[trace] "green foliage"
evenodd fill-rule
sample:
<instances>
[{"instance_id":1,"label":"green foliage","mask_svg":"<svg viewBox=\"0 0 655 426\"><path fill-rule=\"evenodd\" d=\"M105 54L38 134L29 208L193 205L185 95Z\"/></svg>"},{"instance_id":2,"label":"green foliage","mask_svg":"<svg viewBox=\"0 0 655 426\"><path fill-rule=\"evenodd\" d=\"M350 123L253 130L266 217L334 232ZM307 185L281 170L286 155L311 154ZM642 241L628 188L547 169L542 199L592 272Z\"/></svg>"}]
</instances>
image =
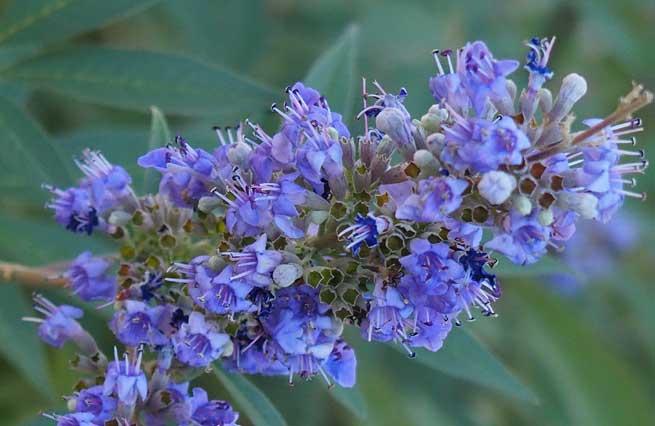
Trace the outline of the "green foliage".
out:
<instances>
[{"instance_id":1,"label":"green foliage","mask_svg":"<svg viewBox=\"0 0 655 426\"><path fill-rule=\"evenodd\" d=\"M287 424L285 420L265 394L263 394L260 390L241 374L230 373L225 371L220 367L216 366L214 371L216 376L221 382L226 389L232 401L244 416L248 417L252 422L254 426L286 426Z\"/></svg>"}]
</instances>

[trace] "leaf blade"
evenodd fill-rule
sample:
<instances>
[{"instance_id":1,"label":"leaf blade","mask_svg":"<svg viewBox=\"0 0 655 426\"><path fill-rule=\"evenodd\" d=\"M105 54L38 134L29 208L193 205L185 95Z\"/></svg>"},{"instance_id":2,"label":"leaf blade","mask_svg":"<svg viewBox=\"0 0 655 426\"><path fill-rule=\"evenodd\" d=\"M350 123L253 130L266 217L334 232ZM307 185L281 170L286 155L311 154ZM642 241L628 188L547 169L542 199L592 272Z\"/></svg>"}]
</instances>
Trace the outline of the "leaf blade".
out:
<instances>
[{"instance_id":1,"label":"leaf blade","mask_svg":"<svg viewBox=\"0 0 655 426\"><path fill-rule=\"evenodd\" d=\"M184 115L219 115L225 120L236 120L244 118L242 111L249 111L253 114L265 111L275 93L266 87L218 66L178 55L141 51L131 51L89 46L78 46L52 52L20 63L3 71L0 76L27 83L31 86L51 90L82 101L119 108L144 111L154 104L168 112Z\"/></svg>"},{"instance_id":2,"label":"leaf blade","mask_svg":"<svg viewBox=\"0 0 655 426\"><path fill-rule=\"evenodd\" d=\"M355 25L350 25L336 41L332 46L316 59L305 76L304 82L320 91L328 100L334 111L343 114L344 120L349 121L352 114L354 96L356 84L355 79L355 71L359 34L359 28Z\"/></svg>"},{"instance_id":3,"label":"leaf blade","mask_svg":"<svg viewBox=\"0 0 655 426\"><path fill-rule=\"evenodd\" d=\"M21 0L12 2L7 10L0 20L0 44L27 44L31 43L46 44L58 42L101 26L110 22L136 14L158 3L161 0L145 0L137 3L132 0L117 0L109 1L95 0L91 1L69 0Z\"/></svg>"},{"instance_id":4,"label":"leaf blade","mask_svg":"<svg viewBox=\"0 0 655 426\"><path fill-rule=\"evenodd\" d=\"M366 420L368 413L368 408L363 396L357 387L347 389L336 385L335 386L327 390L328 394L338 403L355 416L361 420Z\"/></svg>"},{"instance_id":5,"label":"leaf blade","mask_svg":"<svg viewBox=\"0 0 655 426\"><path fill-rule=\"evenodd\" d=\"M172 141L171 133L165 117L163 113L159 108L153 106L150 108L151 112L151 126L148 147L148 152L160 147L164 146ZM155 171L149 168L145 170L143 187L146 192L156 192L157 188L157 177Z\"/></svg>"},{"instance_id":6,"label":"leaf blade","mask_svg":"<svg viewBox=\"0 0 655 426\"><path fill-rule=\"evenodd\" d=\"M538 400L537 396L520 382L482 343L467 330L458 328L449 334L442 348L435 353L422 349L416 350L416 360L432 369L448 375L475 383L497 391L507 396L536 404ZM398 345L391 345L396 350L405 353L403 348Z\"/></svg>"},{"instance_id":7,"label":"leaf blade","mask_svg":"<svg viewBox=\"0 0 655 426\"><path fill-rule=\"evenodd\" d=\"M252 422L255 426L286 426L287 424L285 420L265 394L260 391L257 387L240 374L230 373L226 372L220 366L215 365L214 372L216 376L225 387L232 399L242 410L243 414L249 417Z\"/></svg>"}]
</instances>

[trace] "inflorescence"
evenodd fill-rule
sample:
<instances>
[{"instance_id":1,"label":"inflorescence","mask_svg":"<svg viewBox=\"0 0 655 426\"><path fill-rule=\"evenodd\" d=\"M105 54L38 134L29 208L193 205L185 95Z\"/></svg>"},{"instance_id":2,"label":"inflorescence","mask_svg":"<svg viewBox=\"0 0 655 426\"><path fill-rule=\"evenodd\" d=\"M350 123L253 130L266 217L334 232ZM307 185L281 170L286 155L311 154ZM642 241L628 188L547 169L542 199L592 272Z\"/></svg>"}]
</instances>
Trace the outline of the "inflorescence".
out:
<instances>
[{"instance_id":1,"label":"inflorescence","mask_svg":"<svg viewBox=\"0 0 655 426\"><path fill-rule=\"evenodd\" d=\"M652 94L636 84L607 118L584 120L580 129L573 129L572 107L588 91L585 79L575 73L565 76L556 97L543 85L555 75L548 65L555 39L528 40L528 85L520 94L508 76L519 68L519 61L495 59L483 41L472 42L457 50L433 51L438 73L428 81L435 102L420 119L413 118L403 104L408 91L388 92L375 81L372 94L363 79L363 136L352 137L341 115L332 111L325 97L299 82L286 89L288 101L271 107L282 119L281 129L272 135L248 120L235 128L215 128L219 146L211 152L192 146L183 136L138 158L138 165L161 173L158 194L137 196L127 171L108 162L100 153L87 150L77 163L84 175L78 186L62 189L47 186L57 222L75 233L107 233L121 246L116 256L100 258L84 251L64 275L75 296L115 309L109 326L124 349L106 356L78 321L84 312L71 306L57 306L41 296L35 296L38 332L45 342L58 348L70 340L80 348L72 366L85 375L68 401L70 414L48 415L61 426L120 425L234 425L238 416L227 402L210 399L200 387L189 391L189 381L217 364L242 374L285 375L290 383L318 375L329 385L354 386L357 357L342 336L345 324L360 328L362 339L402 345L412 357L416 347L439 351L452 328L479 315L496 316L494 304L501 296L500 284L491 270L500 254L518 265L531 265L550 250L561 250L582 218L607 223L628 197L646 198L630 189L647 166L643 151L634 149L635 134L643 130L641 121L631 115L652 100Z\"/></svg>"}]
</instances>

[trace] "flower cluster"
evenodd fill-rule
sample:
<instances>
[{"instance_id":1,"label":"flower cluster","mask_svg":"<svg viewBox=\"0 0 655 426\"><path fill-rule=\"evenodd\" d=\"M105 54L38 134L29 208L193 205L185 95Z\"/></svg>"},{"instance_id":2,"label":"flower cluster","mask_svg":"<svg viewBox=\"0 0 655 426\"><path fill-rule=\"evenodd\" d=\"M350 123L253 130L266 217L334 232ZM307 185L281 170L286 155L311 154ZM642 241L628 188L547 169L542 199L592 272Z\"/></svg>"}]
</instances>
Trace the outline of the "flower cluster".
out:
<instances>
[{"instance_id":1,"label":"flower cluster","mask_svg":"<svg viewBox=\"0 0 655 426\"><path fill-rule=\"evenodd\" d=\"M519 68L519 61L496 59L483 42L470 43L457 50L434 51L438 73L428 80L435 102L418 120L405 108L406 89L391 94L375 81L375 93L369 93L364 79L363 135L353 138L342 116L332 110L322 94L298 82L285 90L289 100L271 108L283 121L277 132L268 134L261 126L246 121L235 128L215 128L219 146L212 152L193 147L183 136L138 158L138 164L161 174L158 193L138 197L132 189L129 175L96 152L86 150L78 164L85 176L77 186L65 190L49 187L56 220L71 231L90 234L97 229L112 236L121 248L108 258L82 252L64 275L74 293L86 301L101 301L115 310L108 325L124 349L122 357L116 349L111 363L78 321L83 312L70 306L57 306L38 295L36 308L46 318L27 318L39 323L39 336L55 347L72 340L80 352L73 365L87 376L69 399L70 414L51 416L61 425L148 424L233 425L239 417L225 401L211 401L200 387L189 391L189 380L215 366L244 374L279 375L293 379L320 376L328 385L353 386L356 380L356 356L343 337L344 326L358 327L364 339L401 344L412 357L417 346L437 352L453 328L478 315L495 316L494 304L501 296L500 284L491 270L499 254L520 265L532 264L552 249L560 250L573 234L579 218L608 222L627 197L645 198L628 188L647 165L642 152L631 150L642 123L631 114L652 100L651 93L636 85L608 118L584 120L581 130L573 130L572 106L586 93L586 81L576 74L565 76L556 97L543 85L555 75L548 65L554 40L530 39L525 67L529 85L519 94L509 76Z\"/></svg>"}]
</instances>

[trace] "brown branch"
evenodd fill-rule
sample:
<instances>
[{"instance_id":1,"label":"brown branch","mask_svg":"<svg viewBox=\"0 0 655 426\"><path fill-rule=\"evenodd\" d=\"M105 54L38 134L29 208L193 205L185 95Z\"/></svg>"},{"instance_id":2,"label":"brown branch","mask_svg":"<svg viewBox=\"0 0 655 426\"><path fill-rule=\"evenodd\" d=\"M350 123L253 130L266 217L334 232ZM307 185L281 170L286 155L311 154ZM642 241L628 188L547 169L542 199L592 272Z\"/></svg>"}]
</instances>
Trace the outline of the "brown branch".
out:
<instances>
[{"instance_id":1,"label":"brown branch","mask_svg":"<svg viewBox=\"0 0 655 426\"><path fill-rule=\"evenodd\" d=\"M48 268L30 267L18 264L0 261L0 277L3 281L12 282L29 286L43 286L62 287L66 285L68 279L56 275L58 271Z\"/></svg>"}]
</instances>

